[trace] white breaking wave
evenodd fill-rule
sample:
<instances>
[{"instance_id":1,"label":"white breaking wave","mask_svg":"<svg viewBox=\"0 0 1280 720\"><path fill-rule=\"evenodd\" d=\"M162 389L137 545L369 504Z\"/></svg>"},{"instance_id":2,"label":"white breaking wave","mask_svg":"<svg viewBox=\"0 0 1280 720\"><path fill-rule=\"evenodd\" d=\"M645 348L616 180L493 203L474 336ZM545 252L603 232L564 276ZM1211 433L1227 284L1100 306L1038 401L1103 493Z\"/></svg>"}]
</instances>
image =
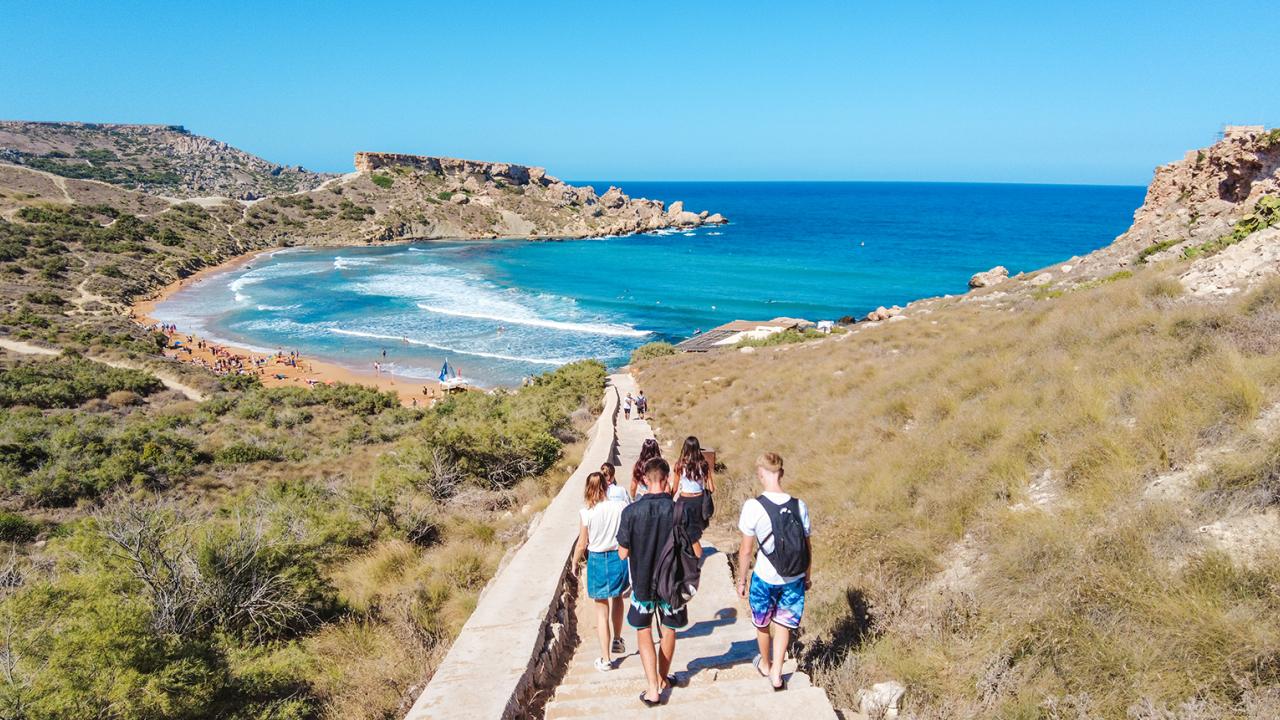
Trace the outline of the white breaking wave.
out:
<instances>
[{"instance_id":1,"label":"white breaking wave","mask_svg":"<svg viewBox=\"0 0 1280 720\"><path fill-rule=\"evenodd\" d=\"M591 334L621 337L642 337L650 334L650 332L624 325L604 323L581 323L552 320L538 317L506 316L456 309L444 308L418 302L417 307L431 313L465 318L496 321L502 323L528 326Z\"/></svg>"},{"instance_id":2,"label":"white breaking wave","mask_svg":"<svg viewBox=\"0 0 1280 720\"><path fill-rule=\"evenodd\" d=\"M556 359L523 357L473 350L465 350L441 345L421 340L405 337L336 328L329 328L330 332L342 335L400 342L405 342L414 345L432 348L443 352L516 362L558 366L574 362L574 359Z\"/></svg>"},{"instance_id":3,"label":"white breaking wave","mask_svg":"<svg viewBox=\"0 0 1280 720\"><path fill-rule=\"evenodd\" d=\"M373 265L381 260L378 258L355 258L336 256L332 265L334 269L340 270L357 267Z\"/></svg>"},{"instance_id":4,"label":"white breaking wave","mask_svg":"<svg viewBox=\"0 0 1280 720\"><path fill-rule=\"evenodd\" d=\"M301 304L293 304L281 306L276 306L260 304L255 307L259 311L284 311L301 308Z\"/></svg>"}]
</instances>

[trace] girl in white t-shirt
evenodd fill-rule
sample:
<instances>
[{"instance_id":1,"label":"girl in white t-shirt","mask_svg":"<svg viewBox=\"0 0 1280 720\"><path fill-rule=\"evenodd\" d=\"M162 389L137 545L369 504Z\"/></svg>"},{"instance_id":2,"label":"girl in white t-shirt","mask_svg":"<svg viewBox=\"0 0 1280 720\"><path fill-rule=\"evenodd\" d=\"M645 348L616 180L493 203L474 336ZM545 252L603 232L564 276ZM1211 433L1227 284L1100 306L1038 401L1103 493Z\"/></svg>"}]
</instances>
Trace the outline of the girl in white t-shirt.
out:
<instances>
[{"instance_id":1,"label":"girl in white t-shirt","mask_svg":"<svg viewBox=\"0 0 1280 720\"><path fill-rule=\"evenodd\" d=\"M585 506L580 511L580 530L572 567L574 574L585 554L587 561L587 594L595 601L597 633L602 655L595 662L596 669L604 672L612 669L611 654L622 654L626 651L621 635L623 608L622 597L628 586L627 563L619 558L617 536L622 511L626 506L625 502L608 498L609 483L601 472L588 475L584 493Z\"/></svg>"}]
</instances>

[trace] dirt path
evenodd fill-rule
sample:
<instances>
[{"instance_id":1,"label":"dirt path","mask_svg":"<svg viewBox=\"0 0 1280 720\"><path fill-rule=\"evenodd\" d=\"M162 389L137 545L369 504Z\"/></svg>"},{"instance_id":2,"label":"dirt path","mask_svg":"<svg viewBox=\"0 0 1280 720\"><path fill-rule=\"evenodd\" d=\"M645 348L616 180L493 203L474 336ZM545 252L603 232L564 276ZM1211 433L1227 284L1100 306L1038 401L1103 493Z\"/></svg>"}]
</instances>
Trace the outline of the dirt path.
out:
<instances>
[{"instance_id":1,"label":"dirt path","mask_svg":"<svg viewBox=\"0 0 1280 720\"><path fill-rule=\"evenodd\" d=\"M131 361L104 358L100 357L89 357L90 360L115 368L139 370L154 375L169 389L179 392L189 399L196 401L203 401L206 397L203 392L167 374ZM15 353L21 354L45 356L54 356L62 354L60 350L38 346L28 343L7 338L0 338L0 347Z\"/></svg>"}]
</instances>

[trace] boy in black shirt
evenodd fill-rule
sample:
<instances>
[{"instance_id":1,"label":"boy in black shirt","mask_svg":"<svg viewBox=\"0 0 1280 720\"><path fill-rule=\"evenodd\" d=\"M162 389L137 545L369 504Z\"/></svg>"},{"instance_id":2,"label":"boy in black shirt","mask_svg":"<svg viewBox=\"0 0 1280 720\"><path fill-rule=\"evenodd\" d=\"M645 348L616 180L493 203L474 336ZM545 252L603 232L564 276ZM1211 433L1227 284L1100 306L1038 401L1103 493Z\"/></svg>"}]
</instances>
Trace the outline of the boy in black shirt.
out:
<instances>
[{"instance_id":1,"label":"boy in black shirt","mask_svg":"<svg viewBox=\"0 0 1280 720\"><path fill-rule=\"evenodd\" d=\"M649 689L640 695L641 701L650 706L658 703L662 692L670 685L669 675L676 643L676 630L688 625L687 607L675 611L657 598L654 568L663 545L672 533L675 520L674 503L669 482L670 468L663 458L652 458L644 468L648 492L623 510L617 535L620 557L628 561L632 584L632 595L627 617L628 624L637 630L637 643ZM660 658L654 651L652 624L656 613L660 624L661 644ZM693 547L695 554L701 556L701 545L695 541Z\"/></svg>"}]
</instances>

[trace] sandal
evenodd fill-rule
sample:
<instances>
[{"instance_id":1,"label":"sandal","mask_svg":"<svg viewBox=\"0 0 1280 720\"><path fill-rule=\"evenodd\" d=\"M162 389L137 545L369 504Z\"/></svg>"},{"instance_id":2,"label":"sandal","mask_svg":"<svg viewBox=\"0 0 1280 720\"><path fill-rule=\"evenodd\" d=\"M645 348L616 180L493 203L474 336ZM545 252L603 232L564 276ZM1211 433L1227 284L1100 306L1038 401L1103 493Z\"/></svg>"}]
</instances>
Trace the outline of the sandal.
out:
<instances>
[{"instance_id":1,"label":"sandal","mask_svg":"<svg viewBox=\"0 0 1280 720\"><path fill-rule=\"evenodd\" d=\"M787 684L786 679L782 678L779 685L773 685L771 680L771 686L774 692L778 692L786 690Z\"/></svg>"},{"instance_id":2,"label":"sandal","mask_svg":"<svg viewBox=\"0 0 1280 720\"><path fill-rule=\"evenodd\" d=\"M757 672L764 678L769 678L769 673L762 670L761 665L763 659L761 655L756 655L753 661L753 665Z\"/></svg>"},{"instance_id":3,"label":"sandal","mask_svg":"<svg viewBox=\"0 0 1280 720\"><path fill-rule=\"evenodd\" d=\"M646 696L648 691L642 691L639 696L640 701L647 707L651 708L657 706L661 704L661 700L649 700Z\"/></svg>"}]
</instances>

